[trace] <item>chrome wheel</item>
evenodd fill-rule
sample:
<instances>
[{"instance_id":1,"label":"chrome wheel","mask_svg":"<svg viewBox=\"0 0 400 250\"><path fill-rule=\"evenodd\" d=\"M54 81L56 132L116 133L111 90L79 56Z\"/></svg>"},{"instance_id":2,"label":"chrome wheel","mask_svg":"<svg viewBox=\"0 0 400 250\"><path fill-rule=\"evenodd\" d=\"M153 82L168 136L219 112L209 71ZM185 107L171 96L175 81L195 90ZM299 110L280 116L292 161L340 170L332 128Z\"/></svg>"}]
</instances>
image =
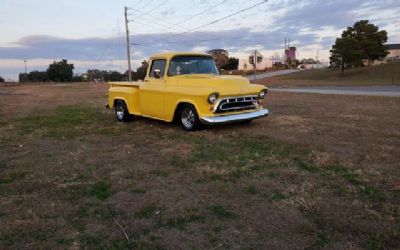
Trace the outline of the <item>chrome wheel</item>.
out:
<instances>
[{"instance_id":1,"label":"chrome wheel","mask_svg":"<svg viewBox=\"0 0 400 250\"><path fill-rule=\"evenodd\" d=\"M124 107L121 105L117 105L116 108L116 114L119 120L123 120L124 116Z\"/></svg>"},{"instance_id":2,"label":"chrome wheel","mask_svg":"<svg viewBox=\"0 0 400 250\"><path fill-rule=\"evenodd\" d=\"M121 101L117 101L115 104L114 108L114 112L117 119L122 122L127 122L131 120L132 120L133 116L131 115L130 114L125 103L126 102Z\"/></svg>"},{"instance_id":3,"label":"chrome wheel","mask_svg":"<svg viewBox=\"0 0 400 250\"><path fill-rule=\"evenodd\" d=\"M186 108L182 111L181 115L181 119L183 126L187 129L192 129L195 123L195 114L192 109L188 108Z\"/></svg>"}]
</instances>

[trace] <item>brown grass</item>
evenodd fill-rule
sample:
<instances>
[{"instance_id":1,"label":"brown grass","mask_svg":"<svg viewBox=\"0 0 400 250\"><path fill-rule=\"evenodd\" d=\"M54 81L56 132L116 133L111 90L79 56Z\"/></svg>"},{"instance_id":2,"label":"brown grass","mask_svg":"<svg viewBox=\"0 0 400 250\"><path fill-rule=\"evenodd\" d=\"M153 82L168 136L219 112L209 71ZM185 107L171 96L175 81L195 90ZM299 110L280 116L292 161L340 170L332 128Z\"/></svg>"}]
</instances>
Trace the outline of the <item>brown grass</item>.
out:
<instances>
[{"instance_id":1,"label":"brown grass","mask_svg":"<svg viewBox=\"0 0 400 250\"><path fill-rule=\"evenodd\" d=\"M305 70L290 74L261 79L255 81L260 84L264 84L271 87L290 87L313 86L358 86L391 85L400 85L400 63L392 63L388 64L384 64L370 67L366 67L350 69L346 69L342 76L340 70L324 69Z\"/></svg>"},{"instance_id":2,"label":"brown grass","mask_svg":"<svg viewBox=\"0 0 400 250\"><path fill-rule=\"evenodd\" d=\"M273 115L246 125L231 125L212 127L193 133L185 132L175 125L141 118L127 124L117 123L112 113L104 109L107 85L74 85L1 87L0 142L0 248L59 248L170 249L251 248L260 249L315 248L338 249L348 248L395 249L399 246L400 205L400 134L398 128L400 121L400 99L395 98L279 93L271 93L266 102Z\"/></svg>"}]
</instances>

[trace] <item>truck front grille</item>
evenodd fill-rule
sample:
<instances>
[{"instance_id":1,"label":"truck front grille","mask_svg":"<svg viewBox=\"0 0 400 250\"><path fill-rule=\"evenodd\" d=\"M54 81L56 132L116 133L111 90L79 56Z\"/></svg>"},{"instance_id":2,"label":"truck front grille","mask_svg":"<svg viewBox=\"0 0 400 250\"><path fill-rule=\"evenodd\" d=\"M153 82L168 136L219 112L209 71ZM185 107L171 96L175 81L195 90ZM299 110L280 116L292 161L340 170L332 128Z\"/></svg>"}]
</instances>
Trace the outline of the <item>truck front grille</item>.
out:
<instances>
[{"instance_id":1,"label":"truck front grille","mask_svg":"<svg viewBox=\"0 0 400 250\"><path fill-rule=\"evenodd\" d=\"M219 101L215 110L215 113L232 112L244 110L248 110L255 109L258 107L257 101L258 97L256 96L245 96L241 97L234 97L224 98Z\"/></svg>"}]
</instances>

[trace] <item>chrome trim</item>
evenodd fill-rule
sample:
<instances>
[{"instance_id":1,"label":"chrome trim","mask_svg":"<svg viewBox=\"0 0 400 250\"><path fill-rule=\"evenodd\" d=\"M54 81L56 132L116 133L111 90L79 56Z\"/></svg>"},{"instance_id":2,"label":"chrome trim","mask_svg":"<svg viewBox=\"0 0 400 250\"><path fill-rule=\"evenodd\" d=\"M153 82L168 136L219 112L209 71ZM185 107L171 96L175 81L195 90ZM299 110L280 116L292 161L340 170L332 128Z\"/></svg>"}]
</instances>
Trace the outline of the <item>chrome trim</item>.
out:
<instances>
[{"instance_id":1,"label":"chrome trim","mask_svg":"<svg viewBox=\"0 0 400 250\"><path fill-rule=\"evenodd\" d=\"M243 106L239 108L237 107L225 108L221 111L225 111L229 112L231 110L236 110L240 109L244 110L249 109L247 110L252 109L256 109L257 107L257 106L253 104L254 105L244 106ZM223 103L222 105L224 105Z\"/></svg>"},{"instance_id":2,"label":"chrome trim","mask_svg":"<svg viewBox=\"0 0 400 250\"><path fill-rule=\"evenodd\" d=\"M218 108L219 108L221 101L232 99L243 98L256 98L257 101L258 99L258 95L248 95L246 96L236 96L224 97L218 100L217 101L214 105L213 113L216 113ZM229 102L230 101L226 102L229 103Z\"/></svg>"},{"instance_id":3,"label":"chrome trim","mask_svg":"<svg viewBox=\"0 0 400 250\"><path fill-rule=\"evenodd\" d=\"M204 117L200 117L200 121L205 124L217 124L233 122L241 121L259 118L262 117L269 115L269 110L267 109L263 109L255 111L237 114L230 115L212 116Z\"/></svg>"}]
</instances>

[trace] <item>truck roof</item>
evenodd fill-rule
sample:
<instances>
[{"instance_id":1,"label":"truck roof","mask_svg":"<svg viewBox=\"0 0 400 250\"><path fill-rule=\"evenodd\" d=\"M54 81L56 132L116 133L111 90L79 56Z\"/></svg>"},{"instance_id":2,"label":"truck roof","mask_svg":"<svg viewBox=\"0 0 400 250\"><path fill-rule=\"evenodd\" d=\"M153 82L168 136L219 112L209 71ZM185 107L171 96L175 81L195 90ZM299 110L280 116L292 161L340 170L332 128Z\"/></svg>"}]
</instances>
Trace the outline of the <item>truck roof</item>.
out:
<instances>
[{"instance_id":1,"label":"truck roof","mask_svg":"<svg viewBox=\"0 0 400 250\"><path fill-rule=\"evenodd\" d=\"M158 58L160 57L168 59L172 58L174 56L185 55L206 56L210 56L211 58L211 55L205 53L197 52L164 52L166 53L162 53L152 54L154 55L150 56L150 59L154 58Z\"/></svg>"}]
</instances>

